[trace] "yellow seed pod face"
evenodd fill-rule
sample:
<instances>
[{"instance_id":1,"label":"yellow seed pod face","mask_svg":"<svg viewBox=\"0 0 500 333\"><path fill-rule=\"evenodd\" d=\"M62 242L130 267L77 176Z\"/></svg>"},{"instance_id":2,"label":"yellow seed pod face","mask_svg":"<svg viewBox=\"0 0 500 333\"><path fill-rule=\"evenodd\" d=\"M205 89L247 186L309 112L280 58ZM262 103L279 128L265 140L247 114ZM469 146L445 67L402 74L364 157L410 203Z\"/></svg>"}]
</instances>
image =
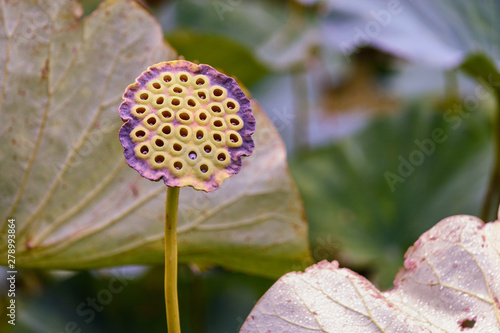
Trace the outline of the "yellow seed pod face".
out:
<instances>
[{"instance_id":1,"label":"yellow seed pod face","mask_svg":"<svg viewBox=\"0 0 500 333\"><path fill-rule=\"evenodd\" d=\"M192 74L186 71L181 71L176 73L177 82L181 84L182 85L187 86L191 85L192 79Z\"/></svg>"},{"instance_id":2,"label":"yellow seed pod face","mask_svg":"<svg viewBox=\"0 0 500 333\"><path fill-rule=\"evenodd\" d=\"M173 124L165 123L158 128L157 133L159 135L165 138L166 139L170 139L174 137L175 133L175 129Z\"/></svg>"},{"instance_id":3,"label":"yellow seed pod face","mask_svg":"<svg viewBox=\"0 0 500 333\"><path fill-rule=\"evenodd\" d=\"M138 92L137 92L135 96L136 103L147 104L151 101L153 94L151 91L147 90L142 90Z\"/></svg>"},{"instance_id":4,"label":"yellow seed pod face","mask_svg":"<svg viewBox=\"0 0 500 333\"><path fill-rule=\"evenodd\" d=\"M191 127L190 127L186 125L178 125L176 128L176 132L175 134L177 139L182 142L187 143L188 143L191 141L192 137L192 132Z\"/></svg>"},{"instance_id":5,"label":"yellow seed pod face","mask_svg":"<svg viewBox=\"0 0 500 333\"><path fill-rule=\"evenodd\" d=\"M159 74L159 79L162 83L164 85L167 87L168 87L175 83L176 81L175 76L172 72L166 71L168 72L160 73Z\"/></svg>"},{"instance_id":6,"label":"yellow seed pod face","mask_svg":"<svg viewBox=\"0 0 500 333\"><path fill-rule=\"evenodd\" d=\"M200 103L205 104L209 102L210 100L209 96L209 91L206 89L199 89L194 92L194 95Z\"/></svg>"},{"instance_id":7,"label":"yellow seed pod face","mask_svg":"<svg viewBox=\"0 0 500 333\"><path fill-rule=\"evenodd\" d=\"M197 164L202 158L201 154L197 150L195 145L189 145L191 146L187 147L187 157L186 161L189 165L193 166Z\"/></svg>"},{"instance_id":8,"label":"yellow seed pod face","mask_svg":"<svg viewBox=\"0 0 500 333\"><path fill-rule=\"evenodd\" d=\"M165 123L172 122L174 118L175 112L175 111L167 107L168 108L163 108L158 111L158 115L162 122L163 123Z\"/></svg>"},{"instance_id":9,"label":"yellow seed pod face","mask_svg":"<svg viewBox=\"0 0 500 333\"><path fill-rule=\"evenodd\" d=\"M148 115L150 112L148 107L143 105L135 105L132 109L132 113L136 118L141 119Z\"/></svg>"},{"instance_id":10,"label":"yellow seed pod face","mask_svg":"<svg viewBox=\"0 0 500 333\"><path fill-rule=\"evenodd\" d=\"M155 151L163 151L167 149L167 141L164 137L157 135L151 138L151 145Z\"/></svg>"},{"instance_id":11,"label":"yellow seed pod face","mask_svg":"<svg viewBox=\"0 0 500 333\"><path fill-rule=\"evenodd\" d=\"M168 98L167 102L167 106L172 109L174 110L178 110L182 108L184 103L183 102L183 98L178 96L172 96Z\"/></svg>"},{"instance_id":12,"label":"yellow seed pod face","mask_svg":"<svg viewBox=\"0 0 500 333\"><path fill-rule=\"evenodd\" d=\"M214 155L215 155L215 158L213 160L215 165L220 167L224 167L228 165L231 161L229 154L226 149L217 149L217 150Z\"/></svg>"},{"instance_id":13,"label":"yellow seed pod face","mask_svg":"<svg viewBox=\"0 0 500 333\"><path fill-rule=\"evenodd\" d=\"M163 90L165 86L160 79L154 79L150 81L147 86L147 90L148 90L154 93L161 93Z\"/></svg>"},{"instance_id":14,"label":"yellow seed pod face","mask_svg":"<svg viewBox=\"0 0 500 333\"><path fill-rule=\"evenodd\" d=\"M201 126L199 127L194 128L193 133L193 140L196 145L200 145L208 139L208 132L206 128Z\"/></svg>"},{"instance_id":15,"label":"yellow seed pod face","mask_svg":"<svg viewBox=\"0 0 500 333\"><path fill-rule=\"evenodd\" d=\"M168 92L171 96L177 96L182 97L186 95L187 93L187 89L181 85L177 83L174 84L169 87Z\"/></svg>"},{"instance_id":16,"label":"yellow seed pod face","mask_svg":"<svg viewBox=\"0 0 500 333\"><path fill-rule=\"evenodd\" d=\"M227 98L221 103L223 103L225 112L229 114L236 114L239 112L240 106L238 102L233 99L229 98Z\"/></svg>"},{"instance_id":17,"label":"yellow seed pod face","mask_svg":"<svg viewBox=\"0 0 500 333\"><path fill-rule=\"evenodd\" d=\"M217 102L212 102L214 103L210 103L207 107L208 110L213 117L223 117L225 114L224 108L223 108L222 104Z\"/></svg>"},{"instance_id":18,"label":"yellow seed pod face","mask_svg":"<svg viewBox=\"0 0 500 333\"><path fill-rule=\"evenodd\" d=\"M181 156L185 155L186 148L185 144L180 141L176 140L172 140L169 146L169 150L170 155L175 156Z\"/></svg>"},{"instance_id":19,"label":"yellow seed pod face","mask_svg":"<svg viewBox=\"0 0 500 333\"><path fill-rule=\"evenodd\" d=\"M206 76L204 75L197 75L193 77L192 83L193 87L197 90L200 90L209 87L210 83Z\"/></svg>"},{"instance_id":20,"label":"yellow seed pod face","mask_svg":"<svg viewBox=\"0 0 500 333\"><path fill-rule=\"evenodd\" d=\"M131 133L130 135L133 141L137 143L142 142L147 140L149 135L149 131L143 127L141 126L137 126L139 127L134 128Z\"/></svg>"},{"instance_id":21,"label":"yellow seed pod face","mask_svg":"<svg viewBox=\"0 0 500 333\"><path fill-rule=\"evenodd\" d=\"M217 101L224 101L227 97L227 91L224 87L218 86L212 86L209 91L211 99Z\"/></svg>"},{"instance_id":22,"label":"yellow seed pod face","mask_svg":"<svg viewBox=\"0 0 500 333\"><path fill-rule=\"evenodd\" d=\"M167 98L166 95L162 94L156 94L158 95L154 95L152 99L152 106L157 110L161 109L166 106L167 102Z\"/></svg>"},{"instance_id":23,"label":"yellow seed pod face","mask_svg":"<svg viewBox=\"0 0 500 333\"><path fill-rule=\"evenodd\" d=\"M194 115L191 111L184 109L180 109L176 114L176 118L178 122L182 124L187 125L191 124L194 120Z\"/></svg>"},{"instance_id":24,"label":"yellow seed pod face","mask_svg":"<svg viewBox=\"0 0 500 333\"><path fill-rule=\"evenodd\" d=\"M213 117L210 122L210 127L212 131L223 131L227 129L227 125L225 119L220 117Z\"/></svg>"},{"instance_id":25,"label":"yellow seed pod face","mask_svg":"<svg viewBox=\"0 0 500 333\"><path fill-rule=\"evenodd\" d=\"M154 114L150 114L144 118L142 122L143 126L147 128L148 130L153 131L160 125L160 119Z\"/></svg>"},{"instance_id":26,"label":"yellow seed pod face","mask_svg":"<svg viewBox=\"0 0 500 333\"><path fill-rule=\"evenodd\" d=\"M252 114L249 101L233 79L229 78L206 65L198 65L185 61L173 61L160 63L150 67L137 78L136 82L128 87L124 94L124 101L120 107L120 115L125 123L120 130L120 140L123 146L127 163L148 179L156 180L163 178L165 183L170 186L191 186L198 190L211 191L217 189L224 179L238 172L241 167L241 158L252 153L254 146L251 136L255 129L255 121Z\"/></svg>"},{"instance_id":27,"label":"yellow seed pod face","mask_svg":"<svg viewBox=\"0 0 500 333\"><path fill-rule=\"evenodd\" d=\"M240 147L243 143L243 142L242 138L238 132L233 130L230 130L225 133L226 137L226 144L230 147Z\"/></svg>"},{"instance_id":28,"label":"yellow seed pod face","mask_svg":"<svg viewBox=\"0 0 500 333\"><path fill-rule=\"evenodd\" d=\"M144 142L140 144L139 144L134 147L134 151L135 155L136 156L141 159L148 159L151 155L153 151L149 142Z\"/></svg>"},{"instance_id":29,"label":"yellow seed pod face","mask_svg":"<svg viewBox=\"0 0 500 333\"><path fill-rule=\"evenodd\" d=\"M160 169L165 168L168 164L168 155L164 152L154 152L150 158L149 160L149 164L155 169Z\"/></svg>"},{"instance_id":30,"label":"yellow seed pod face","mask_svg":"<svg viewBox=\"0 0 500 333\"><path fill-rule=\"evenodd\" d=\"M201 146L199 151L201 152L202 156L206 157L210 157L215 154L216 149L215 145L209 141L207 141Z\"/></svg>"},{"instance_id":31,"label":"yellow seed pod face","mask_svg":"<svg viewBox=\"0 0 500 333\"><path fill-rule=\"evenodd\" d=\"M195 116L195 120L198 125L202 126L206 124L210 121L211 115L209 112L203 109L199 109L201 110L196 111Z\"/></svg>"},{"instance_id":32,"label":"yellow seed pod face","mask_svg":"<svg viewBox=\"0 0 500 333\"><path fill-rule=\"evenodd\" d=\"M236 115L227 115L225 118L226 123L229 129L232 130L238 131L239 130L243 127L243 122L241 118L240 118Z\"/></svg>"}]
</instances>

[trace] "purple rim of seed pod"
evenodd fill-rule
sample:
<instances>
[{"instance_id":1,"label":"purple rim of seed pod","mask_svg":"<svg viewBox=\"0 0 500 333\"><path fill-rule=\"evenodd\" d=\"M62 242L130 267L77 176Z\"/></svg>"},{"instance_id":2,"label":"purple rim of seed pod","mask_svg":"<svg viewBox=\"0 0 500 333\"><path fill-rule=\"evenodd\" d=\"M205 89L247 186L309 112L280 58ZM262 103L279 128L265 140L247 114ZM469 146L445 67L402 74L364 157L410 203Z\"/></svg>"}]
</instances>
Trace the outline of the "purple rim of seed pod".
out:
<instances>
[{"instance_id":1,"label":"purple rim of seed pod","mask_svg":"<svg viewBox=\"0 0 500 333\"><path fill-rule=\"evenodd\" d=\"M136 170L145 178L156 181L162 178L167 186L177 187L190 186L198 190L209 192L218 189L224 179L239 172L242 165L241 157L252 155L254 143L251 137L255 130L255 120L253 116L250 102L233 78L227 76L206 65L197 65L188 61L178 60L179 61L162 62L151 66L138 77L135 82L127 87L123 96L124 100L119 108L119 114L124 123L119 132L119 138L124 150L125 159L129 166ZM160 79L161 74L167 72L174 74L183 71L187 72L193 75L206 75L210 80L210 86L217 85L224 87L227 91L227 98L231 98L238 102L240 107L236 115L243 119L243 127L238 131L243 141L240 147L227 147L231 162L221 170L225 170L224 176L218 177L213 174L207 179L202 180L191 175L177 176L172 173L168 167L156 169L150 166L147 161L136 156L134 150L136 144L131 137L131 132L143 121L135 117L132 112L132 108L138 104L135 100L135 96L138 91L146 89L149 82L154 79ZM175 126L179 125L176 119L171 123Z\"/></svg>"}]
</instances>

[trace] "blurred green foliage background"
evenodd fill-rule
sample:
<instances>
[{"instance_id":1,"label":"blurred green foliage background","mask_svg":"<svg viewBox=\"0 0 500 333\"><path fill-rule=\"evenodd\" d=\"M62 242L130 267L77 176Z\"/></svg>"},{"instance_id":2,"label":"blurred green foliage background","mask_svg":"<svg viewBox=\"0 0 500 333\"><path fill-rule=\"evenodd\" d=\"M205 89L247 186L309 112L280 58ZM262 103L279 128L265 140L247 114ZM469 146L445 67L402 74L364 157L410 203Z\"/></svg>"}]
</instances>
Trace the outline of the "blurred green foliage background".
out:
<instances>
[{"instance_id":1,"label":"blurred green foliage background","mask_svg":"<svg viewBox=\"0 0 500 333\"><path fill-rule=\"evenodd\" d=\"M188 0L168 1L151 0L142 2L163 27L166 41L186 60L207 63L240 80L261 104L285 140L292 174L303 197L310 226L311 250L315 260L338 260L340 264L366 276L380 288L390 290L394 276L403 264L403 254L422 233L445 217L456 214L470 214L494 220L498 199L498 180L492 176L498 161L498 128L496 67L484 64L498 60L494 14L500 12L500 5L491 2L441 1L438 5L426 0L418 4L407 1L300 1ZM13 332L146 332L165 331L162 268L129 267L122 270L128 284L87 323L74 307L106 290L114 276L109 270L69 273L57 273L22 270L19 303L23 311ZM236 332L253 306L275 280L225 271L219 268L199 268L185 265L180 270L180 307L183 332ZM81 1L87 16L98 6L99 0ZM486 58L473 58L467 68L461 64L473 53L482 53ZM486 207L485 199L494 203Z\"/></svg>"}]
</instances>

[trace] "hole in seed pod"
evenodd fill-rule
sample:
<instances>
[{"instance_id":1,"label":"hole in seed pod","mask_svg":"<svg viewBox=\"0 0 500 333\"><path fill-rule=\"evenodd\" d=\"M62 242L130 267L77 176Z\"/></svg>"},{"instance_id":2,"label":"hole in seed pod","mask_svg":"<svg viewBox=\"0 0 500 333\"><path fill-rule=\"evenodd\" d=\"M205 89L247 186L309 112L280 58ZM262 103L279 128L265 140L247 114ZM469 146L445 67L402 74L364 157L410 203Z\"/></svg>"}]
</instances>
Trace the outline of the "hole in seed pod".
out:
<instances>
[{"instance_id":1,"label":"hole in seed pod","mask_svg":"<svg viewBox=\"0 0 500 333\"><path fill-rule=\"evenodd\" d=\"M224 153L220 153L217 157L218 160L221 161L221 162L226 160L226 155Z\"/></svg>"},{"instance_id":2,"label":"hole in seed pod","mask_svg":"<svg viewBox=\"0 0 500 333\"><path fill-rule=\"evenodd\" d=\"M161 85L157 82L155 82L151 85L156 89L160 89L161 87Z\"/></svg>"},{"instance_id":3,"label":"hole in seed pod","mask_svg":"<svg viewBox=\"0 0 500 333\"><path fill-rule=\"evenodd\" d=\"M172 113L168 110L164 110L163 112L162 110L162 116L168 119L168 118L172 117Z\"/></svg>"},{"instance_id":4,"label":"hole in seed pod","mask_svg":"<svg viewBox=\"0 0 500 333\"><path fill-rule=\"evenodd\" d=\"M190 115L188 113L184 112L183 112L179 114L180 119L187 121L190 120ZM182 130L181 131L182 133Z\"/></svg>"},{"instance_id":5,"label":"hole in seed pod","mask_svg":"<svg viewBox=\"0 0 500 333\"><path fill-rule=\"evenodd\" d=\"M210 145L206 145L204 146L204 150L206 153L210 153L212 150L211 146Z\"/></svg>"},{"instance_id":6,"label":"hole in seed pod","mask_svg":"<svg viewBox=\"0 0 500 333\"><path fill-rule=\"evenodd\" d=\"M164 98L162 97L158 97L160 98L157 98L156 102L157 104L161 104L164 103Z\"/></svg>"},{"instance_id":7,"label":"hole in seed pod","mask_svg":"<svg viewBox=\"0 0 500 333\"><path fill-rule=\"evenodd\" d=\"M169 135L170 134L172 130L170 126L165 126L162 128L162 132L166 135Z\"/></svg>"},{"instance_id":8,"label":"hole in seed pod","mask_svg":"<svg viewBox=\"0 0 500 333\"><path fill-rule=\"evenodd\" d=\"M136 132L136 136L137 138L141 138L145 136L147 134L142 130L140 130Z\"/></svg>"},{"instance_id":9,"label":"hole in seed pod","mask_svg":"<svg viewBox=\"0 0 500 333\"><path fill-rule=\"evenodd\" d=\"M203 92L198 92L198 95L200 99L205 100L207 97L205 93Z\"/></svg>"},{"instance_id":10,"label":"hole in seed pod","mask_svg":"<svg viewBox=\"0 0 500 333\"><path fill-rule=\"evenodd\" d=\"M151 117L147 119L147 123L152 126L154 126L156 123L156 118L152 117Z\"/></svg>"},{"instance_id":11,"label":"hole in seed pod","mask_svg":"<svg viewBox=\"0 0 500 333\"><path fill-rule=\"evenodd\" d=\"M160 155L157 155L154 159L156 163L158 163L159 164L164 162L165 160L164 156Z\"/></svg>"},{"instance_id":12,"label":"hole in seed pod","mask_svg":"<svg viewBox=\"0 0 500 333\"><path fill-rule=\"evenodd\" d=\"M182 169L183 167L183 166L182 162L178 161L177 160L174 164L174 168L178 170Z\"/></svg>"},{"instance_id":13,"label":"hole in seed pod","mask_svg":"<svg viewBox=\"0 0 500 333\"><path fill-rule=\"evenodd\" d=\"M220 107L216 105L213 105L211 108L214 113L220 113L222 111Z\"/></svg>"},{"instance_id":14,"label":"hole in seed pod","mask_svg":"<svg viewBox=\"0 0 500 333\"><path fill-rule=\"evenodd\" d=\"M223 91L222 90L217 88L217 90L216 88L213 92L215 96L219 97L223 95Z\"/></svg>"},{"instance_id":15,"label":"hole in seed pod","mask_svg":"<svg viewBox=\"0 0 500 333\"><path fill-rule=\"evenodd\" d=\"M222 138L220 134L217 133L213 135L214 140L217 142L221 142L222 140Z\"/></svg>"},{"instance_id":16,"label":"hole in seed pod","mask_svg":"<svg viewBox=\"0 0 500 333\"><path fill-rule=\"evenodd\" d=\"M215 127L222 127L223 125L222 121L218 120L217 120L213 123Z\"/></svg>"},{"instance_id":17,"label":"hole in seed pod","mask_svg":"<svg viewBox=\"0 0 500 333\"><path fill-rule=\"evenodd\" d=\"M182 150L182 146L180 144L176 143L173 145L173 149L178 152Z\"/></svg>"},{"instance_id":18,"label":"hole in seed pod","mask_svg":"<svg viewBox=\"0 0 500 333\"><path fill-rule=\"evenodd\" d=\"M188 156L189 156L190 159L193 160L197 158L197 154L193 151L191 151Z\"/></svg>"},{"instance_id":19,"label":"hole in seed pod","mask_svg":"<svg viewBox=\"0 0 500 333\"><path fill-rule=\"evenodd\" d=\"M196 137L199 141L200 140L204 137L204 135L203 131L199 130L198 132L197 130Z\"/></svg>"},{"instance_id":20,"label":"hole in seed pod","mask_svg":"<svg viewBox=\"0 0 500 333\"><path fill-rule=\"evenodd\" d=\"M143 146L140 148L140 152L144 155L148 154L149 152L149 148L147 146Z\"/></svg>"},{"instance_id":21,"label":"hole in seed pod","mask_svg":"<svg viewBox=\"0 0 500 333\"><path fill-rule=\"evenodd\" d=\"M163 76L163 81L167 83L171 82L172 80L172 79L171 75L167 75L169 74Z\"/></svg>"},{"instance_id":22,"label":"hole in seed pod","mask_svg":"<svg viewBox=\"0 0 500 333\"><path fill-rule=\"evenodd\" d=\"M188 81L188 77L187 76L183 74L183 75L180 76L180 81L182 82L186 82Z\"/></svg>"},{"instance_id":23,"label":"hole in seed pod","mask_svg":"<svg viewBox=\"0 0 500 333\"><path fill-rule=\"evenodd\" d=\"M239 140L238 136L235 134L230 134L230 141L234 143L238 142Z\"/></svg>"},{"instance_id":24,"label":"hole in seed pod","mask_svg":"<svg viewBox=\"0 0 500 333\"><path fill-rule=\"evenodd\" d=\"M230 121L230 123L234 126L238 126L240 123L238 119L232 118Z\"/></svg>"},{"instance_id":25,"label":"hole in seed pod","mask_svg":"<svg viewBox=\"0 0 500 333\"><path fill-rule=\"evenodd\" d=\"M194 107L196 106L196 102L192 99L189 99L187 103L189 106Z\"/></svg>"},{"instance_id":26,"label":"hole in seed pod","mask_svg":"<svg viewBox=\"0 0 500 333\"><path fill-rule=\"evenodd\" d=\"M187 137L188 135L189 134L187 129L185 128L181 128L179 132L179 134L183 137Z\"/></svg>"},{"instance_id":27,"label":"hole in seed pod","mask_svg":"<svg viewBox=\"0 0 500 333\"><path fill-rule=\"evenodd\" d=\"M144 114L146 112L146 108L142 107L138 107L137 109L136 107L136 113L139 114Z\"/></svg>"},{"instance_id":28,"label":"hole in seed pod","mask_svg":"<svg viewBox=\"0 0 500 333\"><path fill-rule=\"evenodd\" d=\"M209 169L207 165L206 164L202 164L200 167L200 171L203 173L209 172L208 171Z\"/></svg>"},{"instance_id":29,"label":"hole in seed pod","mask_svg":"<svg viewBox=\"0 0 500 333\"><path fill-rule=\"evenodd\" d=\"M160 139L156 139L155 144L157 145L155 146L162 147L164 146L164 141Z\"/></svg>"},{"instance_id":30,"label":"hole in seed pod","mask_svg":"<svg viewBox=\"0 0 500 333\"><path fill-rule=\"evenodd\" d=\"M203 121L207 119L207 115L204 113L200 113L199 115L199 119Z\"/></svg>"},{"instance_id":31,"label":"hole in seed pod","mask_svg":"<svg viewBox=\"0 0 500 333\"><path fill-rule=\"evenodd\" d=\"M226 105L227 105L228 109L233 110L236 106L233 102L229 101Z\"/></svg>"},{"instance_id":32,"label":"hole in seed pod","mask_svg":"<svg viewBox=\"0 0 500 333\"><path fill-rule=\"evenodd\" d=\"M180 87L176 87L172 90L176 93L180 93L179 94L183 92L183 89Z\"/></svg>"},{"instance_id":33,"label":"hole in seed pod","mask_svg":"<svg viewBox=\"0 0 500 333\"><path fill-rule=\"evenodd\" d=\"M181 104L179 103L181 103L179 99L173 99L172 101L172 105L177 106Z\"/></svg>"},{"instance_id":34,"label":"hole in seed pod","mask_svg":"<svg viewBox=\"0 0 500 333\"><path fill-rule=\"evenodd\" d=\"M140 95L140 99L143 100L147 100L149 96L147 93L143 93Z\"/></svg>"},{"instance_id":35,"label":"hole in seed pod","mask_svg":"<svg viewBox=\"0 0 500 333\"><path fill-rule=\"evenodd\" d=\"M202 78L198 78L196 82L196 84L201 86L205 84L205 80Z\"/></svg>"}]
</instances>

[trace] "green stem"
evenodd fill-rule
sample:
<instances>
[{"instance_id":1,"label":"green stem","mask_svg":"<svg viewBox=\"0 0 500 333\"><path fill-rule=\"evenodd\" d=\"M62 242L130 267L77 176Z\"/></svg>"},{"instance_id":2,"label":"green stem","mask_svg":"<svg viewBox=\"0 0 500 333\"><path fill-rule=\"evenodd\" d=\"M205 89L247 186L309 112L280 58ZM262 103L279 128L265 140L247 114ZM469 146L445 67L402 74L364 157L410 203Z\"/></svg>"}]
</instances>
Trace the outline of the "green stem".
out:
<instances>
[{"instance_id":1,"label":"green stem","mask_svg":"<svg viewBox=\"0 0 500 333\"><path fill-rule=\"evenodd\" d=\"M456 70L450 70L445 72L445 96L447 100L454 100L458 99L459 93L458 79L457 72Z\"/></svg>"},{"instance_id":2,"label":"green stem","mask_svg":"<svg viewBox=\"0 0 500 333\"><path fill-rule=\"evenodd\" d=\"M177 259L177 216L180 187L173 187L167 186L166 208L165 221L165 299L168 333L180 333L180 326L177 289L177 270L178 266Z\"/></svg>"},{"instance_id":3,"label":"green stem","mask_svg":"<svg viewBox=\"0 0 500 333\"><path fill-rule=\"evenodd\" d=\"M493 221L497 219L497 212L500 201L500 91L496 89L496 110L494 128L493 130L495 141L494 147L495 151L495 160L493 170L483 204L481 217L484 222Z\"/></svg>"},{"instance_id":4,"label":"green stem","mask_svg":"<svg viewBox=\"0 0 500 333\"><path fill-rule=\"evenodd\" d=\"M292 86L294 98L295 110L295 115L296 115L293 142L295 151L305 150L309 150L309 143L308 139L309 133L309 106L307 78L307 69L306 65L302 65L292 70Z\"/></svg>"}]
</instances>

